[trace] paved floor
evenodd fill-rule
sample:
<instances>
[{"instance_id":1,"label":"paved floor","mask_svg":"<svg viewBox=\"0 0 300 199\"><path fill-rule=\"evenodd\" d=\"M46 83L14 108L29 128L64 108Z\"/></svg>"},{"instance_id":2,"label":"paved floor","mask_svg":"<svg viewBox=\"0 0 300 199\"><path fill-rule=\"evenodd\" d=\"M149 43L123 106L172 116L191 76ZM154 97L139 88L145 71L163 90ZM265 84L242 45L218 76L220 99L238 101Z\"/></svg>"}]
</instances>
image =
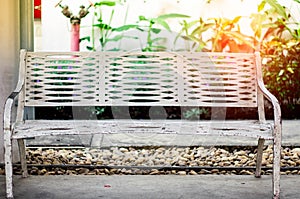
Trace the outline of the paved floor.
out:
<instances>
[{"instance_id":1,"label":"paved floor","mask_svg":"<svg viewBox=\"0 0 300 199\"><path fill-rule=\"evenodd\" d=\"M80 176L30 176L29 178L23 179L16 177L14 179L15 189L14 187L15 199L97 199L101 198L106 199L259 199L272 198L271 180L271 176L263 176L260 180L251 176L238 176L212 175L190 176L141 176L84 176ZM300 176L282 176L281 185L281 199L295 199L300 198L300 191L299 187L300 181ZM4 199L4 177L0 175L0 197Z\"/></svg>"},{"instance_id":2,"label":"paved floor","mask_svg":"<svg viewBox=\"0 0 300 199\"><path fill-rule=\"evenodd\" d=\"M272 180L270 175L257 179L252 176L244 175L240 176L228 175L217 175L181 176L171 175L165 176L161 175L151 176L150 175L144 176L82 176L31 176L23 180L20 176L14 176L14 187L15 199L92 199L96 198L115 199L178 199L256 199L272 198L271 184ZM65 138L57 137L41 140L36 139L28 141L28 145L33 146L42 141L44 145L81 145L98 147L136 145L177 145L181 146L202 145L252 145L256 144L256 140L242 139L233 139L226 137L183 137L173 135L169 136L153 135L107 135L105 136L94 136L76 137L72 136ZM295 199L300 198L300 175L294 176L283 175L281 181L281 199ZM296 120L283 121L283 145L291 145L300 146L300 122ZM5 198L5 181L4 176L0 176L0 198Z\"/></svg>"}]
</instances>

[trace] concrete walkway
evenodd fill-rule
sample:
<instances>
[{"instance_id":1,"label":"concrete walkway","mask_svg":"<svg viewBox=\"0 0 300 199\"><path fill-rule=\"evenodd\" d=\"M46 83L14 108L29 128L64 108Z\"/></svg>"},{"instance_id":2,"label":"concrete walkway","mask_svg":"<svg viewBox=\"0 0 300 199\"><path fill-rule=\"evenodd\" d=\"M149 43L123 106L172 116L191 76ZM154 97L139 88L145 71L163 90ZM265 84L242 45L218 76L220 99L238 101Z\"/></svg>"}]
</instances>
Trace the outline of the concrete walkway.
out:
<instances>
[{"instance_id":1,"label":"concrete walkway","mask_svg":"<svg viewBox=\"0 0 300 199\"><path fill-rule=\"evenodd\" d=\"M271 180L271 175L264 176L260 179L257 179L252 176L244 175L239 176L235 175L201 175L195 176L159 175L153 176L149 175L129 176L85 176L82 175L78 176L31 176L23 180L20 176L14 176L14 185L15 199L94 199L98 198L113 199L188 199L263 199L272 197ZM183 137L176 135L137 135L131 134L129 135L82 136L56 137L41 140L40 138L27 141L29 146L43 145L72 146L102 147L134 145L138 146L149 145L179 146L206 145L220 146L221 145L256 145L256 140L252 139L240 139L225 137L212 137L198 136ZM281 181L281 199L295 199L300 198L300 175L294 176L283 175ZM283 123L283 145L288 146L300 146L300 124L299 120L285 120ZM5 198L5 181L4 176L0 176L0 198Z\"/></svg>"},{"instance_id":2,"label":"concrete walkway","mask_svg":"<svg viewBox=\"0 0 300 199\"><path fill-rule=\"evenodd\" d=\"M264 176L260 179L249 176L204 175L198 176L177 176L173 175L155 176L100 176L84 176L31 176L25 179L18 177L14 178L14 187L15 199L97 199L101 198L106 199L261 199L272 198L271 179L271 175ZM281 199L295 199L300 198L300 191L299 187L300 181L300 176L282 176L281 185ZM0 197L5 199L4 190L4 176L0 176Z\"/></svg>"}]
</instances>

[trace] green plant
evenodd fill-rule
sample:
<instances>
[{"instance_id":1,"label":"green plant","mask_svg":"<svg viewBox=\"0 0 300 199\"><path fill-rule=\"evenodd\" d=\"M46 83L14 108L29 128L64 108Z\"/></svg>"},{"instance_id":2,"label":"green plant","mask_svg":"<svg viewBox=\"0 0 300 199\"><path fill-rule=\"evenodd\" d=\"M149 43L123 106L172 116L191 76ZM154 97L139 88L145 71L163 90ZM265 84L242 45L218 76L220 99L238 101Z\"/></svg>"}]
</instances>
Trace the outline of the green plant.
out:
<instances>
[{"instance_id":1,"label":"green plant","mask_svg":"<svg viewBox=\"0 0 300 199\"><path fill-rule=\"evenodd\" d=\"M292 38L297 40L300 39L300 27L299 23L292 19L291 15L288 9L282 5L276 0L262 0L258 7L258 12L251 15L252 20L251 25L252 29L253 29L256 40L261 43L265 42L269 42L271 40L283 40ZM283 33L287 32L288 36ZM269 8L265 6L269 4ZM297 0L296 2L300 3Z\"/></svg>"},{"instance_id":2,"label":"green plant","mask_svg":"<svg viewBox=\"0 0 300 199\"><path fill-rule=\"evenodd\" d=\"M126 20L126 16L125 18L124 25L123 25L119 27L112 27L112 21L114 17L115 9L113 8L117 5L122 5L123 1L121 0L103 0L94 4L95 9L92 21L92 29L91 36L88 36L80 39L82 40L80 41L87 40L91 42L91 46L87 46L87 50L96 51L95 30L97 28L99 32L99 42L101 51L107 50L106 47L109 42L117 42L121 40L121 39L125 37L129 37L131 36L126 36L122 33L132 28L137 28L138 26L137 25L129 24L125 24ZM105 17L103 13L104 11L104 7L110 7L110 14L108 18ZM118 49L108 49L111 50L120 50ZM136 37L131 37L134 38Z\"/></svg>"},{"instance_id":3,"label":"green plant","mask_svg":"<svg viewBox=\"0 0 300 199\"><path fill-rule=\"evenodd\" d=\"M264 43L261 51L264 58L264 80L268 89L278 98L282 105L287 104L291 109L295 108L295 105L300 103L298 101L300 97L300 56L299 58L300 50L300 40L291 40L287 42L281 41L272 41Z\"/></svg>"},{"instance_id":4,"label":"green plant","mask_svg":"<svg viewBox=\"0 0 300 199\"><path fill-rule=\"evenodd\" d=\"M167 30L167 31L171 32L171 28L168 24L167 19L174 18L188 18L189 16L181 14L173 13L169 14L164 14L154 18L147 18L144 16L139 16L139 20L138 23L139 25L138 30L147 32L147 39L146 46L142 47L142 51L162 51L167 50L165 46L159 44L159 42L166 39L165 37L156 37L154 38L152 33L156 34L160 33L162 29L158 27L160 26Z\"/></svg>"},{"instance_id":5,"label":"green plant","mask_svg":"<svg viewBox=\"0 0 300 199\"><path fill-rule=\"evenodd\" d=\"M115 9L114 9L116 5L122 5L123 1L121 0L113 0L107 1L103 0L98 2L94 4L95 10L93 17L92 29L91 36L81 38L81 41L87 40L92 44L86 48L89 50L94 51L96 50L96 38L98 37L95 33L96 29L98 29L99 33L99 42L101 51L108 50L120 50L118 49L106 49L108 42L116 42L120 41L125 38L139 39L135 36L124 35L124 32L132 29L136 29L140 31L146 31L147 35L146 46L140 48L144 51L161 51L166 49L166 47L158 43L166 39L165 37L153 37L153 33L157 35L162 31L161 27L162 27L171 33L171 29L168 24L167 20L171 18L185 18L190 16L174 13L161 15L157 17L153 18L147 18L144 16L139 16L138 24L126 24L126 18L125 16L124 25L117 27L112 27L112 21L114 17ZM103 13L105 8L110 7L110 15L105 17ZM127 8L126 10L126 15L127 17Z\"/></svg>"},{"instance_id":6,"label":"green plant","mask_svg":"<svg viewBox=\"0 0 300 199\"><path fill-rule=\"evenodd\" d=\"M195 108L190 108L184 111L183 113L183 117L186 119L192 120L195 119L200 119L200 116L203 115L208 114L208 111L204 108L199 107Z\"/></svg>"},{"instance_id":7,"label":"green plant","mask_svg":"<svg viewBox=\"0 0 300 199\"><path fill-rule=\"evenodd\" d=\"M280 103L285 114L294 115L293 117L300 117L292 114L299 102L300 96L300 60L299 56L300 50L300 24L293 19L292 18L289 10L275 0L262 0L258 7L258 13L253 14L251 26L254 31L256 39L260 42L261 50L261 54L263 58L263 68L264 82L266 83L266 87L276 96ZM269 4L269 8L265 6ZM284 115L284 117L288 117L288 115Z\"/></svg>"},{"instance_id":8,"label":"green plant","mask_svg":"<svg viewBox=\"0 0 300 199\"><path fill-rule=\"evenodd\" d=\"M254 47L253 43L253 38L245 35L241 33L240 28L238 23L241 17L242 16L238 16L233 19L219 18L210 18L205 21L201 18L198 20L188 22L184 20L182 23L182 28L175 42L176 42L179 37L181 37L189 41L194 42L192 48L196 48L194 47L197 46L196 51L205 51L220 52L224 51L226 47L232 52L243 52L252 51ZM205 34L211 35L207 38L205 38Z\"/></svg>"}]
</instances>

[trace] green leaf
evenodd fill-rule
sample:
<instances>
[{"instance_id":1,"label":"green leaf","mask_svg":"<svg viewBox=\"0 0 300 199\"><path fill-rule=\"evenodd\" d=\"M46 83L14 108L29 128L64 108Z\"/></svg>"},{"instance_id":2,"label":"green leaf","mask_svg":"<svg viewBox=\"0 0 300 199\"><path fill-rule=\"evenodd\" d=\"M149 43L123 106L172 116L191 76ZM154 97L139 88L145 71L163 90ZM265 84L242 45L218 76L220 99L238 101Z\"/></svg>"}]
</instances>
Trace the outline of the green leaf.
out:
<instances>
[{"instance_id":1,"label":"green leaf","mask_svg":"<svg viewBox=\"0 0 300 199\"><path fill-rule=\"evenodd\" d=\"M199 35L204 32L205 32L215 26L215 24L213 23L210 23L206 24L199 26L194 30L193 31L191 34L192 35L198 34Z\"/></svg>"},{"instance_id":2,"label":"green leaf","mask_svg":"<svg viewBox=\"0 0 300 199\"><path fill-rule=\"evenodd\" d=\"M161 29L156 28L152 28L151 31L156 34L160 33L161 31Z\"/></svg>"},{"instance_id":3,"label":"green leaf","mask_svg":"<svg viewBox=\"0 0 300 199\"><path fill-rule=\"evenodd\" d=\"M118 41L122 39L123 37L123 35L116 35L115 37L106 39L106 41Z\"/></svg>"},{"instance_id":4,"label":"green leaf","mask_svg":"<svg viewBox=\"0 0 300 199\"><path fill-rule=\"evenodd\" d=\"M131 36L121 35L117 35L111 38L106 39L106 41L114 41L115 42L120 40L124 38L138 39L138 37Z\"/></svg>"},{"instance_id":5,"label":"green leaf","mask_svg":"<svg viewBox=\"0 0 300 199\"><path fill-rule=\"evenodd\" d=\"M265 0L271 7L275 9L278 14L283 17L287 20L288 18L288 16L287 16L285 8L281 5L279 4L277 0Z\"/></svg>"},{"instance_id":6,"label":"green leaf","mask_svg":"<svg viewBox=\"0 0 300 199\"><path fill-rule=\"evenodd\" d=\"M148 21L148 19L144 16L139 16L139 20L142 21Z\"/></svg>"},{"instance_id":7,"label":"green leaf","mask_svg":"<svg viewBox=\"0 0 300 199\"><path fill-rule=\"evenodd\" d=\"M258 12L262 11L264 9L266 2L265 0L262 0L260 4L258 6Z\"/></svg>"},{"instance_id":8,"label":"green leaf","mask_svg":"<svg viewBox=\"0 0 300 199\"><path fill-rule=\"evenodd\" d=\"M145 32L146 30L139 27L137 27L137 31L138 30L142 32Z\"/></svg>"},{"instance_id":9,"label":"green leaf","mask_svg":"<svg viewBox=\"0 0 300 199\"><path fill-rule=\"evenodd\" d=\"M151 46L151 50L154 51L162 51L168 49L164 46Z\"/></svg>"},{"instance_id":10,"label":"green leaf","mask_svg":"<svg viewBox=\"0 0 300 199\"><path fill-rule=\"evenodd\" d=\"M291 73L293 74L294 72L292 68L288 67L287 70Z\"/></svg>"},{"instance_id":11,"label":"green leaf","mask_svg":"<svg viewBox=\"0 0 300 199\"><path fill-rule=\"evenodd\" d=\"M114 1L101 1L94 4L95 8L97 6L103 6L101 5L110 6L115 6L116 4L116 2Z\"/></svg>"},{"instance_id":12,"label":"green leaf","mask_svg":"<svg viewBox=\"0 0 300 199\"><path fill-rule=\"evenodd\" d=\"M85 36L87 37L80 38L80 42L86 40L89 42L90 42L90 36Z\"/></svg>"},{"instance_id":13,"label":"green leaf","mask_svg":"<svg viewBox=\"0 0 300 199\"><path fill-rule=\"evenodd\" d=\"M175 18L189 18L190 16L182 14L172 13L168 14L164 14L157 17L156 19L160 19Z\"/></svg>"},{"instance_id":14,"label":"green leaf","mask_svg":"<svg viewBox=\"0 0 300 199\"><path fill-rule=\"evenodd\" d=\"M297 34L296 32L297 35L297 38L300 38L300 28L296 30Z\"/></svg>"},{"instance_id":15,"label":"green leaf","mask_svg":"<svg viewBox=\"0 0 300 199\"><path fill-rule=\"evenodd\" d=\"M190 35L192 36L201 35L202 32L206 32L203 30L203 27L199 26L195 28Z\"/></svg>"},{"instance_id":16,"label":"green leaf","mask_svg":"<svg viewBox=\"0 0 300 199\"><path fill-rule=\"evenodd\" d=\"M190 41L199 42L199 39L191 35L187 36L182 36L183 39Z\"/></svg>"},{"instance_id":17,"label":"green leaf","mask_svg":"<svg viewBox=\"0 0 300 199\"><path fill-rule=\"evenodd\" d=\"M238 17L235 17L232 21L233 24L237 24L241 18L241 16L236 16Z\"/></svg>"},{"instance_id":18,"label":"green leaf","mask_svg":"<svg viewBox=\"0 0 300 199\"><path fill-rule=\"evenodd\" d=\"M92 26L97 27L99 27L97 28L108 30L113 28L107 24L99 23L101 24L95 24Z\"/></svg>"},{"instance_id":19,"label":"green leaf","mask_svg":"<svg viewBox=\"0 0 300 199\"><path fill-rule=\"evenodd\" d=\"M193 21L188 23L187 22L185 26L187 29L190 28L195 25L200 21L198 20Z\"/></svg>"},{"instance_id":20,"label":"green leaf","mask_svg":"<svg viewBox=\"0 0 300 199\"><path fill-rule=\"evenodd\" d=\"M129 25L125 25L115 28L112 29L112 31L123 32L121 31L126 31L130 29L138 28L140 26L136 25L130 24Z\"/></svg>"},{"instance_id":21,"label":"green leaf","mask_svg":"<svg viewBox=\"0 0 300 199\"><path fill-rule=\"evenodd\" d=\"M123 38L137 39L139 39L139 37L135 36L130 36L124 35Z\"/></svg>"},{"instance_id":22,"label":"green leaf","mask_svg":"<svg viewBox=\"0 0 300 199\"><path fill-rule=\"evenodd\" d=\"M87 46L86 45L87 50L93 51L94 50L93 47Z\"/></svg>"},{"instance_id":23,"label":"green leaf","mask_svg":"<svg viewBox=\"0 0 300 199\"><path fill-rule=\"evenodd\" d=\"M278 75L279 77L283 75L284 74L284 70L282 69L281 69Z\"/></svg>"},{"instance_id":24,"label":"green leaf","mask_svg":"<svg viewBox=\"0 0 300 199\"><path fill-rule=\"evenodd\" d=\"M155 42L157 42L161 40L166 40L166 38L164 37L158 37L152 40L153 44Z\"/></svg>"},{"instance_id":25,"label":"green leaf","mask_svg":"<svg viewBox=\"0 0 300 199\"><path fill-rule=\"evenodd\" d=\"M158 18L158 19L155 20L155 22L156 22L162 26L167 30L171 32L171 30L167 22Z\"/></svg>"},{"instance_id":26,"label":"green leaf","mask_svg":"<svg viewBox=\"0 0 300 199\"><path fill-rule=\"evenodd\" d=\"M192 39L192 37L191 36L187 36L184 35L180 36L182 39L191 41Z\"/></svg>"}]
</instances>

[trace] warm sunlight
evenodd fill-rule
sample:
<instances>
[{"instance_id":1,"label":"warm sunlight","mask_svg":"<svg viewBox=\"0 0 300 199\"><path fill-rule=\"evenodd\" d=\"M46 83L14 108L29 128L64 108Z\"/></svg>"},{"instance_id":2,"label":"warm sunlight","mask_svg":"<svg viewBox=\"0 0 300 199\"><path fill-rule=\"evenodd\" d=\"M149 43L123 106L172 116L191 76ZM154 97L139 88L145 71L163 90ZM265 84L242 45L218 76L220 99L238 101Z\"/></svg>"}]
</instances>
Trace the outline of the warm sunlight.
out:
<instances>
[{"instance_id":1,"label":"warm sunlight","mask_svg":"<svg viewBox=\"0 0 300 199\"><path fill-rule=\"evenodd\" d=\"M151 198L173 199L178 198L216 198L229 199L274 198L299 198L300 192L300 0L16 0L1 0L0 60L0 198L14 199L69 198L77 199L116 198L128 199Z\"/></svg>"}]
</instances>

